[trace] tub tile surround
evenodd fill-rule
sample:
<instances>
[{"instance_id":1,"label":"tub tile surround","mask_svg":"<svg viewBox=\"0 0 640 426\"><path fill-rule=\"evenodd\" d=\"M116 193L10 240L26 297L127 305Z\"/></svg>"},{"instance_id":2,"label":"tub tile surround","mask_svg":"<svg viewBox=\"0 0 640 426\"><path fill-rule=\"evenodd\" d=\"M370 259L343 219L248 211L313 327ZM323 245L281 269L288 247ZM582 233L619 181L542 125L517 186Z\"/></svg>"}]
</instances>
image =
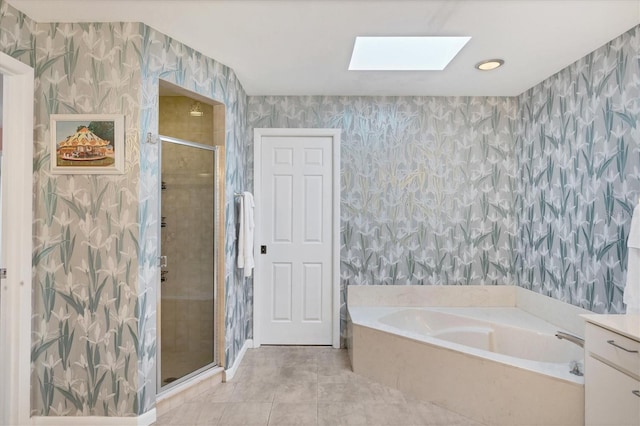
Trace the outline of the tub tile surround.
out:
<instances>
[{"instance_id":1,"label":"tub tile surround","mask_svg":"<svg viewBox=\"0 0 640 426\"><path fill-rule=\"evenodd\" d=\"M374 382L352 372L346 350L327 347L290 347L262 346L261 348L248 350L234 379L229 382L219 384L200 394L182 400L181 404L159 414L156 426L231 425L319 425L336 426L340 425L449 426L481 426L481 423L431 403L420 402L395 389Z\"/></svg>"},{"instance_id":2,"label":"tub tile surround","mask_svg":"<svg viewBox=\"0 0 640 426\"><path fill-rule=\"evenodd\" d=\"M504 364L454 350L447 346L439 346L372 328L367 322L352 323L349 319L347 334L347 344L353 371L387 386L398 389L410 396L442 406L487 424L516 425L535 424L556 425L582 425L584 420L584 388L582 383L539 374L526 368ZM579 336L584 336L584 320L580 317L588 311L516 286L353 286L348 289L349 306L357 310L367 306L392 307L515 307ZM398 298L394 298L393 288L398 292Z\"/></svg>"},{"instance_id":3,"label":"tub tile surround","mask_svg":"<svg viewBox=\"0 0 640 426\"><path fill-rule=\"evenodd\" d=\"M591 314L590 311L571 305L536 292L513 285L493 286L472 285L468 286L422 286L418 285L396 286L372 285L368 286L348 286L348 306L430 307L517 307L579 336L584 336L584 321L579 315Z\"/></svg>"},{"instance_id":4,"label":"tub tile surround","mask_svg":"<svg viewBox=\"0 0 640 426\"><path fill-rule=\"evenodd\" d=\"M369 285L367 286L348 286L348 306L398 306L413 307L436 306L459 307L495 306L516 306L517 286L431 286L411 285L399 286Z\"/></svg>"}]
</instances>

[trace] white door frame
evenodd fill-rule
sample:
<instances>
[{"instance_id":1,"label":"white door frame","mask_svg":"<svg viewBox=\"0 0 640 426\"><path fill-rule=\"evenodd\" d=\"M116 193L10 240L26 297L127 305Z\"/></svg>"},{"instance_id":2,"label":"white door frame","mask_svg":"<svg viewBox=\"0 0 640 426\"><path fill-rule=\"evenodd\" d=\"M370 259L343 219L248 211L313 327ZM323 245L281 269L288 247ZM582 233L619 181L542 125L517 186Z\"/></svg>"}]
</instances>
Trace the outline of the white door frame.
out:
<instances>
[{"instance_id":1,"label":"white door frame","mask_svg":"<svg viewBox=\"0 0 640 426\"><path fill-rule=\"evenodd\" d=\"M32 292L32 248L33 140L34 73L32 68L4 53L0 53L0 73L4 75L3 94L4 131L3 144L3 157L11 161L5 161L2 171L2 217L5 224L2 234L3 253L6 263L7 279L1 281L0 290L2 294L0 310L0 381L2 389L0 393L0 425L27 425L30 420L30 359Z\"/></svg>"},{"instance_id":2,"label":"white door frame","mask_svg":"<svg viewBox=\"0 0 640 426\"><path fill-rule=\"evenodd\" d=\"M332 340L334 348L340 348L340 207L340 143L341 129L277 128L255 128L254 133L254 195L255 208L256 214L254 219L256 232L256 238L262 228L261 199L262 190L261 173L262 137L266 136L309 137L307 136L320 137L332 137L333 162L332 179L333 196L332 205L332 260L331 264L332 268L331 280L332 284ZM256 348L261 346L261 325L258 320L262 314L262 304L266 296L263 290L264 282L265 266L259 253L258 248L261 241L255 241L254 248L255 268L254 279L253 346Z\"/></svg>"}]
</instances>

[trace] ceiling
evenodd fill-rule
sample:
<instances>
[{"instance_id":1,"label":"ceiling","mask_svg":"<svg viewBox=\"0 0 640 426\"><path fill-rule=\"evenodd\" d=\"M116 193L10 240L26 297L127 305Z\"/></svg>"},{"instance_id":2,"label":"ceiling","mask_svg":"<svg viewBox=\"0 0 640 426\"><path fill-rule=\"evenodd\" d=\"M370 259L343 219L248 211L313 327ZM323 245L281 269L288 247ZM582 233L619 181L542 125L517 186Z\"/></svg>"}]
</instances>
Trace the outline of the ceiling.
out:
<instances>
[{"instance_id":1,"label":"ceiling","mask_svg":"<svg viewBox=\"0 0 640 426\"><path fill-rule=\"evenodd\" d=\"M640 23L640 0L148 0L7 0L14 6L38 22L90 22L125 21L142 22L231 67L249 95L348 95L513 96L518 95L621 34ZM471 40L443 71L347 71L354 40L357 35L397 36L416 35L471 36ZM473 67L478 61L499 57L506 61L504 67L491 72L480 72Z\"/></svg>"}]
</instances>

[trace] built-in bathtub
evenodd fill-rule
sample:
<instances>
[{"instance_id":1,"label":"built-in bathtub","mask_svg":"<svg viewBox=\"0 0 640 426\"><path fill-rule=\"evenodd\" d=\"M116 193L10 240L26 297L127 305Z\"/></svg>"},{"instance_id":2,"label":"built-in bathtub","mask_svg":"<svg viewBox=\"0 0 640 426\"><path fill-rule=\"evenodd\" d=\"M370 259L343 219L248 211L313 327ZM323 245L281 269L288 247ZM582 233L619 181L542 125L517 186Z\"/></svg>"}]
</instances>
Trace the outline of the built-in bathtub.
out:
<instances>
[{"instance_id":1,"label":"built-in bathtub","mask_svg":"<svg viewBox=\"0 0 640 426\"><path fill-rule=\"evenodd\" d=\"M348 348L354 372L396 388L415 398L432 402L489 425L581 425L584 421L584 394L583 377L573 373L581 371L584 355L583 349L573 343L556 338L557 330L583 337L583 323L579 316L586 311L515 286L350 286L348 290Z\"/></svg>"}]
</instances>

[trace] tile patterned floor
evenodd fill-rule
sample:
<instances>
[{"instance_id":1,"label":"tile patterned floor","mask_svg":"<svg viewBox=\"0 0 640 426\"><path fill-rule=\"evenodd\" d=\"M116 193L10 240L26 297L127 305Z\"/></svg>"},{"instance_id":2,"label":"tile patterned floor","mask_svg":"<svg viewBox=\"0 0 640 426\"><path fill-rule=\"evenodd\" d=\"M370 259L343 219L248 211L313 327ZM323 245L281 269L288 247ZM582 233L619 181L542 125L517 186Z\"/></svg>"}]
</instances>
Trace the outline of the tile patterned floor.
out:
<instances>
[{"instance_id":1,"label":"tile patterned floor","mask_svg":"<svg viewBox=\"0 0 640 426\"><path fill-rule=\"evenodd\" d=\"M218 385L214 389L187 401L182 405L158 418L156 426L201 425L244 425L249 426L304 425L386 425L405 426L414 425L481 426L477 422L432 404L415 401L405 396L400 392L365 379L352 372L346 350L318 347L261 347L247 352L234 378L229 382Z\"/></svg>"}]
</instances>

